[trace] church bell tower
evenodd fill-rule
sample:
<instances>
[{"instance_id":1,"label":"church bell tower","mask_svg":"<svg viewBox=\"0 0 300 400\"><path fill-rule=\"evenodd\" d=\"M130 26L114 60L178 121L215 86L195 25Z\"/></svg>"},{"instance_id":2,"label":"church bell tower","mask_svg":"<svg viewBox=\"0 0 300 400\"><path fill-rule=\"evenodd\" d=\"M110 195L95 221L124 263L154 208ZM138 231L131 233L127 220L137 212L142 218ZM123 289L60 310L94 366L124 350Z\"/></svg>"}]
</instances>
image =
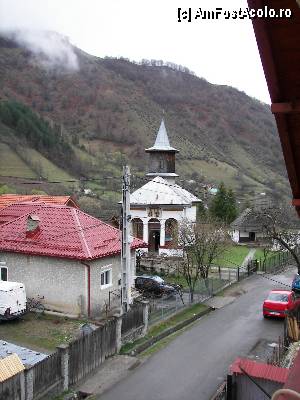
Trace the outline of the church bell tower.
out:
<instances>
[{"instance_id":1,"label":"church bell tower","mask_svg":"<svg viewBox=\"0 0 300 400\"><path fill-rule=\"evenodd\" d=\"M178 150L170 146L168 136L165 125L163 118L155 141L155 145L145 150L145 152L149 153L149 164L148 173L145 175L151 179L157 176L159 176L165 179L170 183L175 183L175 178L179 176L175 172L175 154L179 152Z\"/></svg>"}]
</instances>

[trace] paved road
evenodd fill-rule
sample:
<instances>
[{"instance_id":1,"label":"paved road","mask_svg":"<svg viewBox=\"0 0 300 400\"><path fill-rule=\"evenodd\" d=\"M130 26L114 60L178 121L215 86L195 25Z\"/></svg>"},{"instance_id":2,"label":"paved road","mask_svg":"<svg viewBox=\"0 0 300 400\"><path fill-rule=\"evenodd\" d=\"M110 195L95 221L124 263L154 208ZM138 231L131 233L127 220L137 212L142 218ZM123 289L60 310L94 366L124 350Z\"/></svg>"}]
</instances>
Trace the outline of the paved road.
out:
<instances>
[{"instance_id":1,"label":"paved road","mask_svg":"<svg viewBox=\"0 0 300 400\"><path fill-rule=\"evenodd\" d=\"M117 399L128 400L208 400L227 374L228 367L237 356L246 356L255 348L260 339L264 339L270 343L276 341L282 332L282 321L274 320L263 320L261 312L262 302L271 287L281 287L277 284L260 276L254 276L242 282L242 288L247 292L240 296L232 303L207 315L189 329L183 333L162 350L155 354L109 391L98 397L102 400L113 400ZM282 282L290 283L294 272L292 269L282 274L271 277Z\"/></svg>"}]
</instances>

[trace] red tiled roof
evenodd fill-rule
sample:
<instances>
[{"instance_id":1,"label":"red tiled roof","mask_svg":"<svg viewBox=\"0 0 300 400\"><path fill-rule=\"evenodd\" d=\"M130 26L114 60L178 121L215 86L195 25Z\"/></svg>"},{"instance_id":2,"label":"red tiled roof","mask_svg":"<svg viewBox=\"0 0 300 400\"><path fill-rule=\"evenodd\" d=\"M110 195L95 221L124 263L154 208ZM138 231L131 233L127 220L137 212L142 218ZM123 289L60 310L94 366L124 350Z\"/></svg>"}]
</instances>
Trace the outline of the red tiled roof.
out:
<instances>
[{"instance_id":1,"label":"red tiled roof","mask_svg":"<svg viewBox=\"0 0 300 400\"><path fill-rule=\"evenodd\" d=\"M98 219L91 216L76 208L64 206L54 205L27 203L21 203L12 205L0 211L0 219L5 215L18 215L17 218L0 226L0 251L5 251L22 253L35 255L86 260L100 258L118 254L121 250L120 231L105 223ZM28 216L33 214L39 218L39 229L36 234L26 235L27 220ZM133 249L146 246L144 242L135 238L130 247Z\"/></svg>"},{"instance_id":2,"label":"red tiled roof","mask_svg":"<svg viewBox=\"0 0 300 400\"><path fill-rule=\"evenodd\" d=\"M48 204L52 204L67 205L71 207L79 208L75 201L69 196L61 196L39 195L28 195L8 194L0 195L0 209L1 209L15 203L26 202L40 202Z\"/></svg>"},{"instance_id":3,"label":"red tiled roof","mask_svg":"<svg viewBox=\"0 0 300 400\"><path fill-rule=\"evenodd\" d=\"M230 372L238 374L243 374L240 367L249 375L255 378L259 378L281 383L285 383L288 377L289 369L275 366L267 364L261 363L247 359L241 358L237 358L234 362L230 367Z\"/></svg>"}]
</instances>

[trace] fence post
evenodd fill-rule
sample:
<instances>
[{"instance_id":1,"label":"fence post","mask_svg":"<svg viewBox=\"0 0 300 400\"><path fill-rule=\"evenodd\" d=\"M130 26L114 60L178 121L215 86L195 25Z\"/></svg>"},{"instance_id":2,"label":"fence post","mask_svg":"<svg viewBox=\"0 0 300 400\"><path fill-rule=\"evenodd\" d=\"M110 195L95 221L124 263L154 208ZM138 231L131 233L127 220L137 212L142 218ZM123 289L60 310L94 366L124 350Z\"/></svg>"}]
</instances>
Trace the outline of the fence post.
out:
<instances>
[{"instance_id":1,"label":"fence post","mask_svg":"<svg viewBox=\"0 0 300 400\"><path fill-rule=\"evenodd\" d=\"M247 268L248 276L250 276L250 264L248 261Z\"/></svg>"},{"instance_id":2,"label":"fence post","mask_svg":"<svg viewBox=\"0 0 300 400\"><path fill-rule=\"evenodd\" d=\"M66 344L62 344L56 347L60 355L61 365L61 371L63 382L63 391L65 391L69 389L69 346Z\"/></svg>"},{"instance_id":3,"label":"fence post","mask_svg":"<svg viewBox=\"0 0 300 400\"><path fill-rule=\"evenodd\" d=\"M238 267L237 270L237 280L239 283L240 277L240 267Z\"/></svg>"},{"instance_id":4,"label":"fence post","mask_svg":"<svg viewBox=\"0 0 300 400\"><path fill-rule=\"evenodd\" d=\"M116 319L116 351L118 354L122 346L122 316L119 314L115 314L114 316Z\"/></svg>"},{"instance_id":5,"label":"fence post","mask_svg":"<svg viewBox=\"0 0 300 400\"><path fill-rule=\"evenodd\" d=\"M25 373L25 386L26 400L33 400L33 381L34 377L33 375L34 373L33 368L27 367L26 366Z\"/></svg>"},{"instance_id":6,"label":"fence post","mask_svg":"<svg viewBox=\"0 0 300 400\"><path fill-rule=\"evenodd\" d=\"M143 309L143 325L142 335L145 336L147 334L149 321L149 302L147 301L142 301Z\"/></svg>"},{"instance_id":7,"label":"fence post","mask_svg":"<svg viewBox=\"0 0 300 400\"><path fill-rule=\"evenodd\" d=\"M19 375L20 383L20 400L26 400L26 391L25 378L25 374L23 370L22 373L21 371Z\"/></svg>"}]
</instances>

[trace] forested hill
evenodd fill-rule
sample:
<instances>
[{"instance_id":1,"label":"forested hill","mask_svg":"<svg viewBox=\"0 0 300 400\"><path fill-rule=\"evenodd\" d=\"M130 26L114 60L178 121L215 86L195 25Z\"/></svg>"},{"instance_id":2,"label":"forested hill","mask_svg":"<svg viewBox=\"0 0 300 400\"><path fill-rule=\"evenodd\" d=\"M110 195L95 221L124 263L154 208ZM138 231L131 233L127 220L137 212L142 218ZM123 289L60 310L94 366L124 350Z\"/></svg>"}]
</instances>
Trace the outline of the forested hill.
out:
<instances>
[{"instance_id":1,"label":"forested hill","mask_svg":"<svg viewBox=\"0 0 300 400\"><path fill-rule=\"evenodd\" d=\"M125 59L99 58L87 54L76 48L71 48L77 58L79 69L69 70L57 66L49 68L39 62L38 55L8 39L0 38L0 99L2 103L2 117L0 125L1 141L0 152L1 162L6 164L6 175L13 176L41 176L49 180L66 178L93 177L101 178L100 182L85 183L85 188L91 188L95 198L80 197L83 205L90 207L93 202L102 209L118 199L121 183L116 179L106 179L110 176L119 178L122 164L128 162L136 173L142 175L145 171L145 148L153 144L163 113L172 146L179 149L177 171L185 181L192 180L196 182L195 191L201 190L201 182L217 184L222 180L236 191L240 197L254 196L260 192L271 192L277 196L287 195L289 191L281 149L273 117L268 106L231 87L212 84L173 64L165 65L161 62L145 61L141 64L135 64ZM51 140L33 140L17 122L3 119L3 108L6 101L19 102L19 113L24 105L30 108L23 112L32 113L45 122L44 133L51 136ZM2 177L2 182L20 191L25 189L17 184L18 180L6 180ZM77 190L80 194L78 185L66 187L68 191ZM48 145L54 137L56 149L50 149ZM63 187L51 186L51 190L63 191ZM45 191L50 190L47 185L36 189ZM33 190L30 185L25 190ZM15 160L20 159L21 166Z\"/></svg>"}]
</instances>

